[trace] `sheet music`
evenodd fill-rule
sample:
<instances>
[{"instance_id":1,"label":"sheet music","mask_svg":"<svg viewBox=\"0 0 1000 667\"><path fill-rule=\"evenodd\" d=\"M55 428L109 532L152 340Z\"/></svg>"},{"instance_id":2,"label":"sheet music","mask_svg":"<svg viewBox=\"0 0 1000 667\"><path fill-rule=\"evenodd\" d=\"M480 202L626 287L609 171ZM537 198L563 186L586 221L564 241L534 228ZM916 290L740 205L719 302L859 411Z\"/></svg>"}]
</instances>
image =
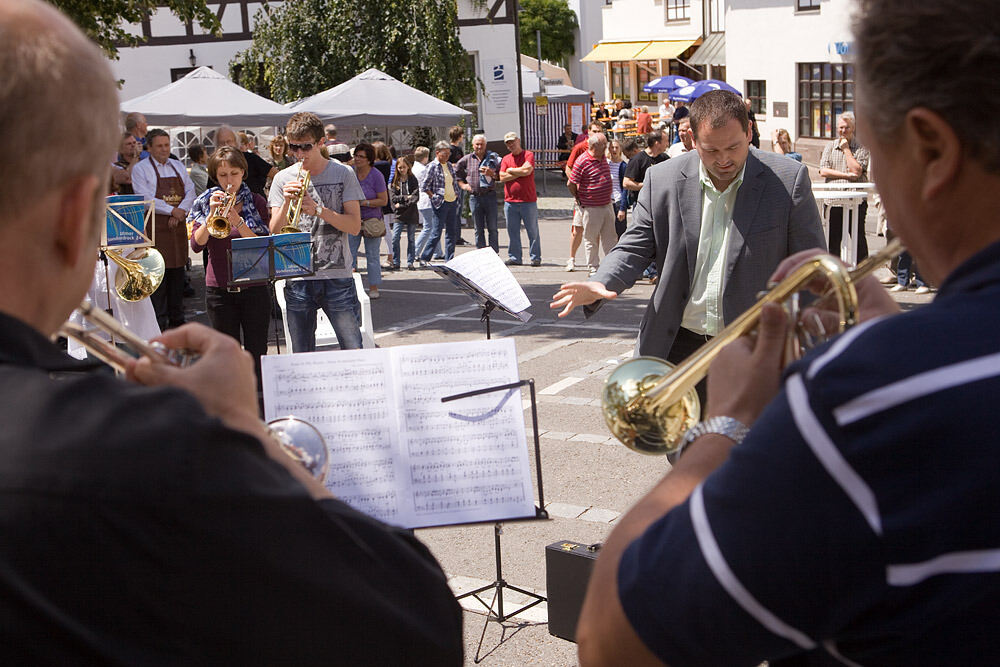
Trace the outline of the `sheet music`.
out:
<instances>
[{"instance_id":1,"label":"sheet music","mask_svg":"<svg viewBox=\"0 0 1000 667\"><path fill-rule=\"evenodd\" d=\"M331 461L326 486L349 505L386 521L409 528L535 516L534 501L520 393L518 388L442 403L441 397L518 381L514 341L506 340L407 346L384 349L265 356L262 361L265 411L268 420L291 413L313 423L326 437Z\"/></svg>"},{"instance_id":2,"label":"sheet music","mask_svg":"<svg viewBox=\"0 0 1000 667\"><path fill-rule=\"evenodd\" d=\"M457 255L445 265L465 277L499 304L526 322L531 315L524 312L531 306L530 301L512 273L493 249L488 247Z\"/></svg>"}]
</instances>

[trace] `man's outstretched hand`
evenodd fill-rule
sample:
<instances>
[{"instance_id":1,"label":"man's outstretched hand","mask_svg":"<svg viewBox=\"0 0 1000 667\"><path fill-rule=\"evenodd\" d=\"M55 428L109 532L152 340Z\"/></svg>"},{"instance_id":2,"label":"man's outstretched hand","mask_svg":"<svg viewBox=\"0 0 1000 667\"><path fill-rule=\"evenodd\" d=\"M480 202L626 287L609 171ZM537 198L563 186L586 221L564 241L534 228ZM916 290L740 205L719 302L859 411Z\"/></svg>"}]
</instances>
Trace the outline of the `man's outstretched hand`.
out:
<instances>
[{"instance_id":1,"label":"man's outstretched hand","mask_svg":"<svg viewBox=\"0 0 1000 667\"><path fill-rule=\"evenodd\" d=\"M558 317L564 317L577 307L590 304L601 299L613 299L617 297L617 293L609 290L601 283L594 281L572 282L561 285L560 289L554 296L550 305L550 309L563 309L558 313Z\"/></svg>"}]
</instances>

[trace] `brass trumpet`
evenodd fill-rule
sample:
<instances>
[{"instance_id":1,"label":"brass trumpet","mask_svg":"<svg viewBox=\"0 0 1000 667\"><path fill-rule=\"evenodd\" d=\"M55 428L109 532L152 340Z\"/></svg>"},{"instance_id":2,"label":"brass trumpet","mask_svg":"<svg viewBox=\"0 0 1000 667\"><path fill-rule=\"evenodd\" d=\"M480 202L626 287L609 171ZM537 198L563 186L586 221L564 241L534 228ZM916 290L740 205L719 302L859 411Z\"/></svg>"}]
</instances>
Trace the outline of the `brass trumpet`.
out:
<instances>
[{"instance_id":1,"label":"brass trumpet","mask_svg":"<svg viewBox=\"0 0 1000 667\"><path fill-rule=\"evenodd\" d=\"M676 366L655 357L638 357L621 364L606 380L602 394L602 412L611 433L626 446L640 453L670 455L676 451L686 431L700 420L701 406L695 387L706 375L710 365L721 349L738 338L751 332L758 325L762 309L767 303L780 303L797 319L796 306L789 306L789 301L816 279L824 276L832 286L820 300L836 299L840 317L834 334L856 324L857 296L854 283L872 272L882 264L903 251L902 242L895 238L882 251L871 256L851 271L838 259L828 255L817 256L800 266L767 293L755 304L692 355ZM791 330L786 348L788 356L796 357L801 354L797 331Z\"/></svg>"},{"instance_id":2,"label":"brass trumpet","mask_svg":"<svg viewBox=\"0 0 1000 667\"><path fill-rule=\"evenodd\" d=\"M230 193L228 186L226 192L226 197L222 205L215 214L208 217L206 224L209 234L213 237L219 239L224 239L229 238L231 231L231 225L228 216L237 199L237 192Z\"/></svg>"},{"instance_id":3,"label":"brass trumpet","mask_svg":"<svg viewBox=\"0 0 1000 667\"><path fill-rule=\"evenodd\" d=\"M109 249L105 251L107 256L119 267L115 280L115 292L123 301L136 302L148 297L158 288L162 281L165 273L165 264L162 254L153 247L134 249L126 258L118 251Z\"/></svg>"},{"instance_id":4,"label":"brass trumpet","mask_svg":"<svg viewBox=\"0 0 1000 667\"><path fill-rule=\"evenodd\" d=\"M301 162L299 164L298 176L301 181L301 189L296 199L291 205L289 211L290 216L287 224L281 228L279 233L283 234L288 233L300 233L298 225L303 199L310 183L310 172L302 169Z\"/></svg>"},{"instance_id":5,"label":"brass trumpet","mask_svg":"<svg viewBox=\"0 0 1000 667\"><path fill-rule=\"evenodd\" d=\"M128 329L109 314L101 310L88 301L84 301L77 309L77 313L92 329L70 320L63 324L56 335L76 340L91 354L103 361L120 373L124 373L130 363L141 356L148 356L176 366L184 367L197 362L199 356L188 350L171 349L159 342L150 343ZM329 465L329 454L324 437L312 424L293 416L276 418L266 423L267 431L278 443L283 452L305 468L311 475L320 481L325 479ZM119 345L102 338L98 332L111 336Z\"/></svg>"}]
</instances>

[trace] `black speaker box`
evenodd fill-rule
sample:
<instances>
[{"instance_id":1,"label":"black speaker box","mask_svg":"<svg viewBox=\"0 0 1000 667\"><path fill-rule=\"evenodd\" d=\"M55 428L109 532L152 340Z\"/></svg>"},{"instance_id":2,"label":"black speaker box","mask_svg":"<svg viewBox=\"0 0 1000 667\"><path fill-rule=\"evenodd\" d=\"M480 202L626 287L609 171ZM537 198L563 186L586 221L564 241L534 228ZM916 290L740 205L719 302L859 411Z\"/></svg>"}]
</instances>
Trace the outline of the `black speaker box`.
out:
<instances>
[{"instance_id":1,"label":"black speaker box","mask_svg":"<svg viewBox=\"0 0 1000 667\"><path fill-rule=\"evenodd\" d=\"M600 544L586 545L571 541L562 541L546 546L546 580L548 615L548 629L550 634L574 642L577 624L593 565L600 548Z\"/></svg>"}]
</instances>

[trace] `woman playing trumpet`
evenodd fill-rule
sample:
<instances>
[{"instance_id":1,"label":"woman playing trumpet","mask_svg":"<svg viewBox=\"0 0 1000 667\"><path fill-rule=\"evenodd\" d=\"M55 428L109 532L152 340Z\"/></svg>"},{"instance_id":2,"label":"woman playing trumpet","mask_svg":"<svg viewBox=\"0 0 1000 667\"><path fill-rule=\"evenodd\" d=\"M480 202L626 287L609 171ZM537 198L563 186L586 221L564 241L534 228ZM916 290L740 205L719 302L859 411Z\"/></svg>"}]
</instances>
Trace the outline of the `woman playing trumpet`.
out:
<instances>
[{"instance_id":1,"label":"woman playing trumpet","mask_svg":"<svg viewBox=\"0 0 1000 667\"><path fill-rule=\"evenodd\" d=\"M206 307L213 328L241 341L245 349L253 355L259 381L260 373L260 357L267 352L267 331L270 314L270 298L266 286L230 287L231 274L228 256L232 238L268 235L269 210L265 199L251 191L243 180L247 170L247 163L242 153L235 148L226 146L217 150L207 164L209 175L222 186L207 190L195 200L188 218L192 231L190 244L197 253L207 248L207 262L205 267ZM229 236L218 238L211 234L208 221L217 216L224 216L229 224ZM226 206L227 199L234 194L235 198L231 206Z\"/></svg>"}]
</instances>

